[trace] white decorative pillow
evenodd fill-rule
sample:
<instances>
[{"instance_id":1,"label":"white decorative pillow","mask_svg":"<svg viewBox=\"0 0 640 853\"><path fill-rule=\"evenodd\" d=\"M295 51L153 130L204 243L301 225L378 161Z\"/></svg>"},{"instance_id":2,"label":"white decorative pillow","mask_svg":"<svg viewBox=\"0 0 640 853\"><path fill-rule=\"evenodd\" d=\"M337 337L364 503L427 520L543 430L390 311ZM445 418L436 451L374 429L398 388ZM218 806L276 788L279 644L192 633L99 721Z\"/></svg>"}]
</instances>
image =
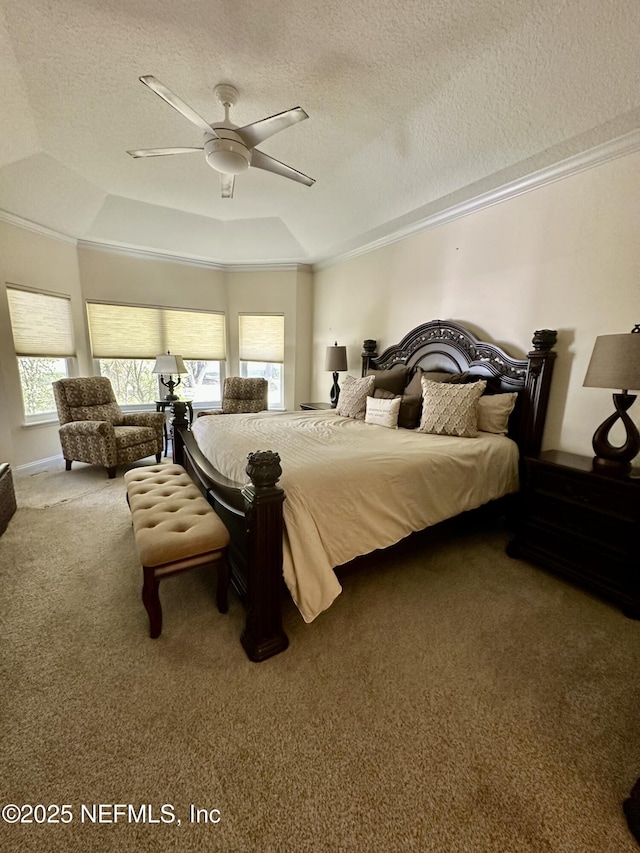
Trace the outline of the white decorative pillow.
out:
<instances>
[{"instance_id":1,"label":"white decorative pillow","mask_svg":"<svg viewBox=\"0 0 640 853\"><path fill-rule=\"evenodd\" d=\"M372 424L393 429L398 429L398 416L402 399L400 396L389 398L379 398L368 396L366 400L366 406L365 423Z\"/></svg>"},{"instance_id":2,"label":"white decorative pillow","mask_svg":"<svg viewBox=\"0 0 640 853\"><path fill-rule=\"evenodd\" d=\"M344 380L336 409L336 413L345 417L363 420L365 416L367 397L373 393L375 378L374 376L368 376L358 379L348 374Z\"/></svg>"},{"instance_id":3,"label":"white decorative pillow","mask_svg":"<svg viewBox=\"0 0 640 853\"><path fill-rule=\"evenodd\" d=\"M508 430L509 417L515 405L518 396L516 392L489 395L480 397L477 403L478 423L478 430L491 433L506 434Z\"/></svg>"},{"instance_id":4,"label":"white decorative pillow","mask_svg":"<svg viewBox=\"0 0 640 853\"><path fill-rule=\"evenodd\" d=\"M477 416L477 402L486 388L486 380L461 385L435 382L430 381L423 376L421 381L423 392L422 416L418 431L422 432L465 437L474 437L478 435Z\"/></svg>"}]
</instances>

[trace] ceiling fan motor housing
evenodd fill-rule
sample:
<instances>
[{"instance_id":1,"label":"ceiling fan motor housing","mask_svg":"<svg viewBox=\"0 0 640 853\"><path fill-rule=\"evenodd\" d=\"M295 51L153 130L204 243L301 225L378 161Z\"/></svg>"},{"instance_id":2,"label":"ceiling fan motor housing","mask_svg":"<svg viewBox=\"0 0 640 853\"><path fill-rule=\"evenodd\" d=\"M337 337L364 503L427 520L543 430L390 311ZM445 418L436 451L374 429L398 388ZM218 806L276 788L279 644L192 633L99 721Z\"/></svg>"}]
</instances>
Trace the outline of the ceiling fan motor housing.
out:
<instances>
[{"instance_id":1,"label":"ceiling fan motor housing","mask_svg":"<svg viewBox=\"0 0 640 853\"><path fill-rule=\"evenodd\" d=\"M251 152L242 141L239 135L228 128L213 126L219 137L210 136L205 133L204 148L205 159L210 166L217 171L227 174L235 175L245 171L249 168L251 160Z\"/></svg>"}]
</instances>

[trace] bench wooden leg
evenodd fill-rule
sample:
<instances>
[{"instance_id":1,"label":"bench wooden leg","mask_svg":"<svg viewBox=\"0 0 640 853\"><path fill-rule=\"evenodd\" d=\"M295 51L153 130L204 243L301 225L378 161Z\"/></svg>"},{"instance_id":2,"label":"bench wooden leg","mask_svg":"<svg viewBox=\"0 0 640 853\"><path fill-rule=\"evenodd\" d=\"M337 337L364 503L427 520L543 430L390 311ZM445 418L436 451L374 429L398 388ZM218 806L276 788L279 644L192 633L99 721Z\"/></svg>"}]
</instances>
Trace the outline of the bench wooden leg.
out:
<instances>
[{"instance_id":1,"label":"bench wooden leg","mask_svg":"<svg viewBox=\"0 0 640 853\"><path fill-rule=\"evenodd\" d=\"M72 462L73 461L69 459L65 459L65 466L67 471L71 470Z\"/></svg>"},{"instance_id":2,"label":"bench wooden leg","mask_svg":"<svg viewBox=\"0 0 640 853\"><path fill-rule=\"evenodd\" d=\"M229 572L229 566L226 553L223 553L218 563L218 570L216 595L217 607L220 613L226 613L228 610L228 602Z\"/></svg>"},{"instance_id":3,"label":"bench wooden leg","mask_svg":"<svg viewBox=\"0 0 640 853\"><path fill-rule=\"evenodd\" d=\"M143 602L149 616L150 628L150 637L155 639L160 635L162 628L162 611L159 596L159 582L155 577L154 569L151 567L143 567L144 577L142 596Z\"/></svg>"}]
</instances>

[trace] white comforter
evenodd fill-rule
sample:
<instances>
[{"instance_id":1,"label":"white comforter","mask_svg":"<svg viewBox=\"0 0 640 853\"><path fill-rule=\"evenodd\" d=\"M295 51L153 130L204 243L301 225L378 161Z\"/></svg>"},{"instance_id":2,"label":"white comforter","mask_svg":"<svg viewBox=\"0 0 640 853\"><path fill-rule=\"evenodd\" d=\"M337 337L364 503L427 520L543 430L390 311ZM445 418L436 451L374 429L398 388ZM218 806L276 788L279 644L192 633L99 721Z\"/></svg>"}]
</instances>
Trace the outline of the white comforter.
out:
<instances>
[{"instance_id":1,"label":"white comforter","mask_svg":"<svg viewBox=\"0 0 640 853\"><path fill-rule=\"evenodd\" d=\"M477 438L460 438L425 434L403 429L392 430L326 412L303 411L200 417L195 422L192 430L201 449L220 473L243 484L249 481L245 471L248 452L272 449L280 454L283 474L278 484L285 490L284 579L305 621L310 622L333 602L342 589L332 569L370 551L390 546L408 535L518 489L518 449L513 441L503 436L481 432Z\"/></svg>"}]
</instances>

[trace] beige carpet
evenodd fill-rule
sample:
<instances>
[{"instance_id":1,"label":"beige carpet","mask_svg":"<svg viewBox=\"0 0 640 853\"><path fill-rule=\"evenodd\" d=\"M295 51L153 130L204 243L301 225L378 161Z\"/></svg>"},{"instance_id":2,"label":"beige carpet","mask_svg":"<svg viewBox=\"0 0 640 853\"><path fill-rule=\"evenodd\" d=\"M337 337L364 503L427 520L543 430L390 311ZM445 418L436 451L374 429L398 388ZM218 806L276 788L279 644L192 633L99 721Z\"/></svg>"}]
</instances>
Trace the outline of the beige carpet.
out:
<instances>
[{"instance_id":1,"label":"beige carpet","mask_svg":"<svg viewBox=\"0 0 640 853\"><path fill-rule=\"evenodd\" d=\"M0 825L0 849L10 851L371 851L625 853L639 849L626 828L621 805L640 772L640 623L627 620L617 609L529 565L504 556L505 532L486 521L448 526L361 561L333 608L306 626L289 600L284 605L291 647L265 664L249 663L238 641L245 613L233 594L228 615L216 613L214 581L204 569L162 582L164 629L160 640L150 640L121 469L115 481L88 465L15 478L19 509L0 540L1 591L2 735L0 772L3 804L70 804L71 823ZM220 812L219 823L190 823L190 805ZM143 824L114 813L108 804L132 804L136 813L160 822ZM102 823L89 821L94 804L105 804Z\"/></svg>"}]
</instances>

